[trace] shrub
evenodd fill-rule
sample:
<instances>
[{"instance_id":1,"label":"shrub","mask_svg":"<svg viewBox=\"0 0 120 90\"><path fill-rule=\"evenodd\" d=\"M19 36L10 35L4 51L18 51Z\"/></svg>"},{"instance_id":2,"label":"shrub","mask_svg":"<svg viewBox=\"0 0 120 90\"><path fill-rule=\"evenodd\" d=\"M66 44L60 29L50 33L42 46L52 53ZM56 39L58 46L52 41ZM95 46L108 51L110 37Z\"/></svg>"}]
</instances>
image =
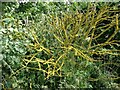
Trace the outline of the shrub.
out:
<instances>
[{"instance_id":1,"label":"shrub","mask_svg":"<svg viewBox=\"0 0 120 90\"><path fill-rule=\"evenodd\" d=\"M119 22L119 11L113 9L109 6L105 5L98 10L96 8L96 4L90 3L85 11L86 12L78 12L76 9L75 13L70 12L66 12L50 14L41 14L41 19L36 22L32 21L26 26L21 26L16 19L10 16L7 18L3 17L1 30L3 37L2 36L3 56L4 54L3 65L4 70L3 73L3 88L34 88L32 89L45 87L52 88L62 87L73 88L94 88L98 87L111 88L120 87L113 81L119 78L119 76L116 69L120 68L119 67L119 60L120 52L119 48L120 44L119 33L120 35Z\"/></svg>"}]
</instances>

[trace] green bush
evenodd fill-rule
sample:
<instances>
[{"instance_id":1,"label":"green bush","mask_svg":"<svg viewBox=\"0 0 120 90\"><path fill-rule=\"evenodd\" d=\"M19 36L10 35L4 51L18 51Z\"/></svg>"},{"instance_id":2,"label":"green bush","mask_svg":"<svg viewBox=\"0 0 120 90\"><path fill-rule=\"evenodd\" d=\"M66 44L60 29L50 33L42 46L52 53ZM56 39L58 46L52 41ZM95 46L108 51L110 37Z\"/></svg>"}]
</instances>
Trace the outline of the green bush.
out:
<instances>
[{"instance_id":1,"label":"green bush","mask_svg":"<svg viewBox=\"0 0 120 90\"><path fill-rule=\"evenodd\" d=\"M2 16L0 31L2 35L2 45L3 49L2 52L4 57L3 62L2 69L3 67L2 78L3 78L2 83L3 89L8 88L25 88L29 89L29 88L33 89L42 88L53 88L55 89L59 87L61 88L65 87L66 88L102 88L100 87L107 88L115 88L119 87L117 80L119 79L119 74L117 69L119 69L120 50L119 48L120 44L120 40L119 35L120 37L119 20L120 16L119 15L119 10L112 8L113 7L106 4L104 4L98 8L97 4L93 3L88 3L80 7L83 7L84 12L78 12L77 5L79 6L80 3L74 3L69 6L69 8L73 8L67 12L65 8L66 5L62 8L63 3L50 3L46 5L56 6L54 7L58 6L61 8L53 9L53 13L43 13L37 14L37 20L30 19L27 25L23 26L22 21L17 18L16 15L12 16L14 13L7 13ZM29 15L27 13L35 10L29 11L27 7L24 11L28 10L25 15ZM17 8L18 12L24 12L19 10L21 8ZM22 14L18 14L18 18L20 16L23 18ZM62 13L56 10L62 9ZM31 7L32 5L28 3L28 7ZM37 9L33 16L38 11ZM39 8L41 4L36 7ZM73 12L74 8L77 9ZM48 12L52 9L48 9Z\"/></svg>"}]
</instances>

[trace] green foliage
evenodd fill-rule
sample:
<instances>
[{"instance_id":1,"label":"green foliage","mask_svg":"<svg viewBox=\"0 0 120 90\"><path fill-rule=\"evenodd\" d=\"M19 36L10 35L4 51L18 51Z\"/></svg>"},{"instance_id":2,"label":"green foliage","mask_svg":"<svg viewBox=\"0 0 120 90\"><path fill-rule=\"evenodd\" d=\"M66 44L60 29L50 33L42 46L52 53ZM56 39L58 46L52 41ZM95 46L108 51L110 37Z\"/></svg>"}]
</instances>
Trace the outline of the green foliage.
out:
<instances>
[{"instance_id":1,"label":"green foliage","mask_svg":"<svg viewBox=\"0 0 120 90\"><path fill-rule=\"evenodd\" d=\"M104 3L72 3L68 5L64 3L37 3L17 4L13 3L13 5L10 3L4 3L8 5L8 6L2 16L1 23L0 31L2 35L2 46L3 48L2 53L4 57L2 66L3 70L2 79L3 77L2 83L3 89L8 88L24 88L36 90L36 88L59 88L57 87L64 88L62 87L69 88L97 88L95 87L114 88L112 89L119 87L118 83L119 77L119 73L120 48L119 50L120 44L120 40L119 36L120 32L119 15L120 12L117 7L112 8L112 5L110 6ZM28 17L27 22L24 26L23 22ZM14 7L14 10L9 13L10 8ZM20 6L15 8L14 4Z\"/></svg>"}]
</instances>

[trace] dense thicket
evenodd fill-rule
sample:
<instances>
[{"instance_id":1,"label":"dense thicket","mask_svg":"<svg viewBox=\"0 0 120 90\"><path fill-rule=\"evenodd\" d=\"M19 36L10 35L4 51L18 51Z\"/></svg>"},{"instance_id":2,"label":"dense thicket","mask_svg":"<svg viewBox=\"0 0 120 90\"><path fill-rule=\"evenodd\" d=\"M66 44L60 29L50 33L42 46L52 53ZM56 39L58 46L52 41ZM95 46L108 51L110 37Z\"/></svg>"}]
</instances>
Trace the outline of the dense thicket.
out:
<instances>
[{"instance_id":1,"label":"dense thicket","mask_svg":"<svg viewBox=\"0 0 120 90\"><path fill-rule=\"evenodd\" d=\"M70 3L57 2L43 3L39 2L35 3L34 2L22 3L6 3L2 2L2 12L0 26L0 30L2 45L2 52L3 57L2 64L2 89L16 88L31 89L35 90L39 88L50 88L54 89L58 88L113 88L111 89L120 88L120 78L120 46L120 14L119 3L87 3L78 2Z\"/></svg>"}]
</instances>

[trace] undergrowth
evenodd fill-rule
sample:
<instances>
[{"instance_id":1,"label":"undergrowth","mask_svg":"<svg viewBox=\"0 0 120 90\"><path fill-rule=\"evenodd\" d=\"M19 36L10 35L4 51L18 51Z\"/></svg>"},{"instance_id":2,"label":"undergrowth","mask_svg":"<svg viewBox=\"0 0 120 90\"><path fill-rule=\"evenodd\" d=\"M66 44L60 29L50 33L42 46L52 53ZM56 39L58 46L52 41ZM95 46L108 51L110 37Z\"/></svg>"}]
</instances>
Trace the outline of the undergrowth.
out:
<instances>
[{"instance_id":1,"label":"undergrowth","mask_svg":"<svg viewBox=\"0 0 120 90\"><path fill-rule=\"evenodd\" d=\"M119 46L120 48L120 29L119 10L115 10L110 7L106 5L100 8L100 10L96 10L96 4L92 3L88 5L88 6L85 12L78 12L77 9L74 13L72 12L65 12L53 14L44 14L38 22L32 22L23 28L18 26L13 18L13 23L6 26L4 22L4 17L2 20L2 31L3 39L7 38L7 44L3 40L4 54L3 67L7 66L10 71L9 72L10 74L6 77L13 80L12 86L7 86L7 81L3 79L3 88L10 87L18 88L22 88L26 86L29 88L35 88L46 87L51 88L51 87L55 88L59 87L76 88L94 88L98 87L111 88L115 88L120 86L114 81L120 78L118 74L120 51ZM9 54L12 52L14 59L14 61L8 61L11 59L6 59L8 52ZM14 47L16 51L12 51L9 53L9 51L4 52L8 47L12 50ZM10 66L9 63L17 64L17 66ZM24 85L24 79L29 82ZM21 80L17 77L23 77ZM14 57L18 55L18 58Z\"/></svg>"}]
</instances>

